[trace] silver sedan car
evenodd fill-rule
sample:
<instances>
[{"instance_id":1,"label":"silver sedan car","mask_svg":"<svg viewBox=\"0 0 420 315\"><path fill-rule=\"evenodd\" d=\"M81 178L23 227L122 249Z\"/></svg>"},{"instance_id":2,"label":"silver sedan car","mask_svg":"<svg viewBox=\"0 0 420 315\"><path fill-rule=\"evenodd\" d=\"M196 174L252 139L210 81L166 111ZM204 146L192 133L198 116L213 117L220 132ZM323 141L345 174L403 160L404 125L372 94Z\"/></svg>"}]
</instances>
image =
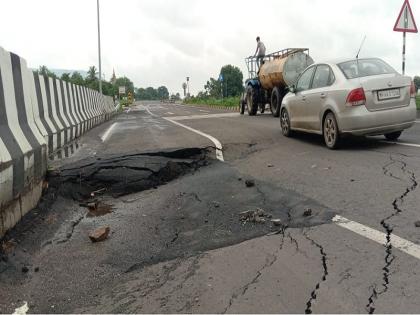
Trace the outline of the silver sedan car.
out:
<instances>
[{"instance_id":1,"label":"silver sedan car","mask_svg":"<svg viewBox=\"0 0 420 315\"><path fill-rule=\"evenodd\" d=\"M293 131L303 131L323 135L327 148L334 149L338 147L343 135L365 136L370 135L385 135L386 139L394 141L398 139L404 129L411 127L416 119L415 87L410 77L400 75L389 65L381 59L371 58L367 59L344 60L337 62L318 63L310 66L299 77L296 84L290 88L290 92L283 98L280 113L280 123L283 135L288 137L292 135Z\"/></svg>"}]
</instances>

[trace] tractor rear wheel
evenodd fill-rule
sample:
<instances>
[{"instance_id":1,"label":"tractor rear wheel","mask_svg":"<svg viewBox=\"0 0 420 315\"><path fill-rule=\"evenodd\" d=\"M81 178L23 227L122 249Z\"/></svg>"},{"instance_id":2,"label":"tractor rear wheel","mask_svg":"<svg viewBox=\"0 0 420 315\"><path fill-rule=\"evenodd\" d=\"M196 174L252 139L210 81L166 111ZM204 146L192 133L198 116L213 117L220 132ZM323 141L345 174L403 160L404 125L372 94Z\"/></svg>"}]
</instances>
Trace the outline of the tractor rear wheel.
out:
<instances>
[{"instance_id":1,"label":"tractor rear wheel","mask_svg":"<svg viewBox=\"0 0 420 315\"><path fill-rule=\"evenodd\" d=\"M247 110L249 115L252 116L256 115L258 108L258 95L257 90L250 85L247 88L246 92L246 96Z\"/></svg>"},{"instance_id":2,"label":"tractor rear wheel","mask_svg":"<svg viewBox=\"0 0 420 315\"><path fill-rule=\"evenodd\" d=\"M240 105L239 103L240 114L243 115L245 111L246 103L246 95L244 92L241 94Z\"/></svg>"},{"instance_id":3,"label":"tractor rear wheel","mask_svg":"<svg viewBox=\"0 0 420 315\"><path fill-rule=\"evenodd\" d=\"M271 96L270 108L273 116L275 117L279 117L281 104L283 98L283 94L279 88L278 87L274 87Z\"/></svg>"}]
</instances>

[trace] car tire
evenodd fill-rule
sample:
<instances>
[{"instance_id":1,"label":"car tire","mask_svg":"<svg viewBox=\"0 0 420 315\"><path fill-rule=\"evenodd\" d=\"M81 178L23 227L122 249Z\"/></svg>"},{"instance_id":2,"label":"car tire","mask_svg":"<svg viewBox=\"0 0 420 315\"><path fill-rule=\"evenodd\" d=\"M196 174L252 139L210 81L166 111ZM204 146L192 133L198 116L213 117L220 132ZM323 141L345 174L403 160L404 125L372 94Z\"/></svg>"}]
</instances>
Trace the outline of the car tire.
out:
<instances>
[{"instance_id":1,"label":"car tire","mask_svg":"<svg viewBox=\"0 0 420 315\"><path fill-rule=\"evenodd\" d=\"M388 141L394 141L399 140L397 139L401 136L402 132L403 131L398 131L396 132L388 133L384 135L385 137Z\"/></svg>"},{"instance_id":2,"label":"car tire","mask_svg":"<svg viewBox=\"0 0 420 315\"><path fill-rule=\"evenodd\" d=\"M244 93L242 93L240 101L240 114L243 115L245 111L246 103L246 97Z\"/></svg>"},{"instance_id":3,"label":"car tire","mask_svg":"<svg viewBox=\"0 0 420 315\"><path fill-rule=\"evenodd\" d=\"M326 146L330 149L336 149L339 147L340 141L340 137L338 125L335 116L332 112L329 112L325 117L323 123L323 133L324 139Z\"/></svg>"},{"instance_id":4,"label":"car tire","mask_svg":"<svg viewBox=\"0 0 420 315\"><path fill-rule=\"evenodd\" d=\"M257 112L258 108L258 97L257 92L251 85L247 87L246 95L246 99L247 109L249 116L255 116Z\"/></svg>"},{"instance_id":5,"label":"car tire","mask_svg":"<svg viewBox=\"0 0 420 315\"><path fill-rule=\"evenodd\" d=\"M290 120L290 118L288 112L284 107L281 111L280 120L280 125L283 136L287 137L291 137L292 135Z\"/></svg>"},{"instance_id":6,"label":"car tire","mask_svg":"<svg viewBox=\"0 0 420 315\"><path fill-rule=\"evenodd\" d=\"M279 117L280 113L281 102L282 100L282 95L279 88L278 87L274 87L274 88L271 95L270 109L274 117Z\"/></svg>"}]
</instances>

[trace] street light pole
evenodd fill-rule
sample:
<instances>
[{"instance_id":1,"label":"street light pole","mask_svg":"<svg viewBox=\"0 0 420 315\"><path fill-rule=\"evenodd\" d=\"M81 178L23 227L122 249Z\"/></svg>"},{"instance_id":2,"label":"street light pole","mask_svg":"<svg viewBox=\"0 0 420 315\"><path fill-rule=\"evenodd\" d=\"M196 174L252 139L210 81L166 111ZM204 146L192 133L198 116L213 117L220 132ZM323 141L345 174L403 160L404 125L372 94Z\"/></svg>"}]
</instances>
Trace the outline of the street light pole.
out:
<instances>
[{"instance_id":1,"label":"street light pole","mask_svg":"<svg viewBox=\"0 0 420 315\"><path fill-rule=\"evenodd\" d=\"M101 51L100 32L100 19L99 0L97 0L97 14L98 32L98 51L99 69L99 92L102 96L102 79L101 60Z\"/></svg>"}]
</instances>

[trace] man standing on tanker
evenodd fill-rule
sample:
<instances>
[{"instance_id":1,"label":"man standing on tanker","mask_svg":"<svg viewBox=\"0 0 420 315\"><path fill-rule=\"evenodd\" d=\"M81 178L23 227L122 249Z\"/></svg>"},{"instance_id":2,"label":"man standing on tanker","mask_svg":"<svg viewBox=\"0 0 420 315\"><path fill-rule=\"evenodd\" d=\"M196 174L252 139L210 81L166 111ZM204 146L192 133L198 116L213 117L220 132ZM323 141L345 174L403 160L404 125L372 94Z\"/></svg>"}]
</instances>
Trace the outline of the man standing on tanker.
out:
<instances>
[{"instance_id":1,"label":"man standing on tanker","mask_svg":"<svg viewBox=\"0 0 420 315\"><path fill-rule=\"evenodd\" d=\"M266 50L266 48L263 42L261 41L259 35L256 39L257 42L257 46L256 51L254 55L254 57L257 56L257 62L259 69L261 65L265 56Z\"/></svg>"}]
</instances>

